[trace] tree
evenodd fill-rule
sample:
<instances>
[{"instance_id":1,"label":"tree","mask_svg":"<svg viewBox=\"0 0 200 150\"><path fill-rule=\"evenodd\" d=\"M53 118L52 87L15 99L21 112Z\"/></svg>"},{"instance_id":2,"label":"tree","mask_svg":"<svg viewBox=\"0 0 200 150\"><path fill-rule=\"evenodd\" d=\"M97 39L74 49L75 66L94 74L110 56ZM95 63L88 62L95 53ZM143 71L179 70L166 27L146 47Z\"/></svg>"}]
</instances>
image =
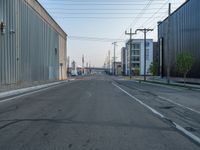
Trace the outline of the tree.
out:
<instances>
[{"instance_id":1,"label":"tree","mask_svg":"<svg viewBox=\"0 0 200 150\"><path fill-rule=\"evenodd\" d=\"M184 80L184 84L185 86L186 78L188 73L191 69L193 65L194 61L192 54L188 52L181 52L183 53L179 53L177 56L177 71L181 74L183 74Z\"/></svg>"},{"instance_id":2,"label":"tree","mask_svg":"<svg viewBox=\"0 0 200 150\"><path fill-rule=\"evenodd\" d=\"M136 65L135 68L135 72L134 70L135 76L139 76L140 74L140 69L139 65Z\"/></svg>"},{"instance_id":3,"label":"tree","mask_svg":"<svg viewBox=\"0 0 200 150\"><path fill-rule=\"evenodd\" d=\"M158 72L158 70L159 64L156 62L152 62L149 69L150 73L154 76L156 76Z\"/></svg>"}]
</instances>

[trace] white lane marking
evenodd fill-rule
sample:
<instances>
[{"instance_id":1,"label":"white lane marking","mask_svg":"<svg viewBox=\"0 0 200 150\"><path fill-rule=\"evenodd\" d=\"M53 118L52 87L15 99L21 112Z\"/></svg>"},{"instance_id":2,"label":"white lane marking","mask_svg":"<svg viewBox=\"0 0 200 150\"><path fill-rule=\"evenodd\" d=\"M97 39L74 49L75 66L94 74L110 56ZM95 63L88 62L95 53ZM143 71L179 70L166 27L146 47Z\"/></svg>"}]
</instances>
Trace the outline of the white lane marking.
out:
<instances>
[{"instance_id":1,"label":"white lane marking","mask_svg":"<svg viewBox=\"0 0 200 150\"><path fill-rule=\"evenodd\" d=\"M126 94L133 99L138 102L145 107L151 111L155 114L164 119L171 120L169 119L163 115L153 108L144 103L140 100L129 93L117 85L113 83L112 84ZM178 124L172 121L172 122L175 126L175 128L190 138L199 144L200 144L200 138L190 132L186 130Z\"/></svg>"},{"instance_id":2,"label":"white lane marking","mask_svg":"<svg viewBox=\"0 0 200 150\"><path fill-rule=\"evenodd\" d=\"M158 115L162 118L164 118L164 116L160 113L154 109L147 105L137 98L126 91L117 85L113 83L112 82L113 85L125 93L136 101L140 103L142 105L149 109L154 113Z\"/></svg>"},{"instance_id":3,"label":"white lane marking","mask_svg":"<svg viewBox=\"0 0 200 150\"><path fill-rule=\"evenodd\" d=\"M6 102L19 98L29 95L33 94L47 90L51 89L52 88L58 87L59 86L63 84L60 84L62 83L58 84L45 88L41 89L39 89L36 91L30 92L25 94L21 94L21 95L6 99L2 100L0 100L0 103ZM63 83L65 83L64 81Z\"/></svg>"},{"instance_id":4,"label":"white lane marking","mask_svg":"<svg viewBox=\"0 0 200 150\"><path fill-rule=\"evenodd\" d=\"M163 100L167 101L178 106L189 110L196 113L200 114L200 111L193 109L189 107L183 105L172 100L158 95L158 99L159 98ZM139 88L133 87L135 89L142 92L145 92L145 90Z\"/></svg>"},{"instance_id":5,"label":"white lane marking","mask_svg":"<svg viewBox=\"0 0 200 150\"><path fill-rule=\"evenodd\" d=\"M162 99L171 103L177 105L181 107L189 110L196 113L200 114L200 111L195 110L191 108L178 103L171 100L167 98L160 96L157 97L161 99Z\"/></svg>"}]
</instances>

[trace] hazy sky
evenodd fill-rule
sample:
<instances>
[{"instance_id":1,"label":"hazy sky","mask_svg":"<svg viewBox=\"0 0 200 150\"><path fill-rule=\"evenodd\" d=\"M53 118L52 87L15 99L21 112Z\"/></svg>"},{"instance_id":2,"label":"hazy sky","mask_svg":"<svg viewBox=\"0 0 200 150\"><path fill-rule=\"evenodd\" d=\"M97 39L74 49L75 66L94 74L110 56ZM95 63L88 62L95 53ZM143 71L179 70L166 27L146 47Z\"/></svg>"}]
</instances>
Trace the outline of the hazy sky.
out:
<instances>
[{"instance_id":1,"label":"hazy sky","mask_svg":"<svg viewBox=\"0 0 200 150\"><path fill-rule=\"evenodd\" d=\"M90 62L92 66L102 67L110 49L113 55L113 47L112 42L118 39L122 42L118 42L117 51L117 56L120 60L120 50L124 45L124 41L130 37L124 35L125 29L129 30L132 27L134 31L138 28L153 28L154 32L148 34L148 38L153 38L156 42L157 38L157 22L164 19L167 15L168 7L168 3L171 2L172 4L172 12L186 0L38 0L47 10L57 22L69 36L68 41L68 56L70 56L70 61L75 60L81 66L81 60L83 53L85 56L85 62ZM139 33L138 35L134 36L134 38L143 38L143 34ZM104 40L100 39L103 38Z\"/></svg>"}]
</instances>

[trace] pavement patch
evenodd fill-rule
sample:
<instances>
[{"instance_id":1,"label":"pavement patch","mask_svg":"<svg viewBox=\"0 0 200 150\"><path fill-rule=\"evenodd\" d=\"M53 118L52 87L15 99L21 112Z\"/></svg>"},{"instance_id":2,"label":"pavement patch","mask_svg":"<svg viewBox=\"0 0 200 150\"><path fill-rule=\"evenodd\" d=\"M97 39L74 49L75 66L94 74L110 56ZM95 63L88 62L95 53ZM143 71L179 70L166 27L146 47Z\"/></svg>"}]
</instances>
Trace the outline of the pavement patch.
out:
<instances>
[{"instance_id":1,"label":"pavement patch","mask_svg":"<svg viewBox=\"0 0 200 150\"><path fill-rule=\"evenodd\" d=\"M158 107L161 109L171 109L175 107L173 106L166 106L162 107Z\"/></svg>"}]
</instances>

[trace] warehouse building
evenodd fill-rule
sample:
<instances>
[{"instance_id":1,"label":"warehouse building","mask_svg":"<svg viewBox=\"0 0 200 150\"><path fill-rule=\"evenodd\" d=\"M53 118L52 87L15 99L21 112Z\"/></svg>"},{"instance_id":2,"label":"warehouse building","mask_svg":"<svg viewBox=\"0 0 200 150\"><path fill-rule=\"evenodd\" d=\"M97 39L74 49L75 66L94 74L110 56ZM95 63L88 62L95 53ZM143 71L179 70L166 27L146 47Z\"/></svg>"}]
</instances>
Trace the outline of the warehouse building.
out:
<instances>
[{"instance_id":1,"label":"warehouse building","mask_svg":"<svg viewBox=\"0 0 200 150\"><path fill-rule=\"evenodd\" d=\"M176 65L176 61L177 55L178 54L182 52L190 52L193 56L195 61L191 71L189 72L188 77L193 78L200 78L200 44L200 15L199 11L200 5L200 0L187 0L187 1L167 18L162 22L159 23L158 28L158 35L161 59L160 60L160 71L162 75L163 76L167 76L167 69L169 65L170 75L172 77L177 77L181 76L177 71Z\"/></svg>"},{"instance_id":2,"label":"warehouse building","mask_svg":"<svg viewBox=\"0 0 200 150\"><path fill-rule=\"evenodd\" d=\"M0 85L14 84L30 82L41 81L45 81L63 79L67 79L66 72L67 72L66 61L67 50L66 47L67 35L40 4L37 0L0 0Z\"/></svg>"}]
</instances>

